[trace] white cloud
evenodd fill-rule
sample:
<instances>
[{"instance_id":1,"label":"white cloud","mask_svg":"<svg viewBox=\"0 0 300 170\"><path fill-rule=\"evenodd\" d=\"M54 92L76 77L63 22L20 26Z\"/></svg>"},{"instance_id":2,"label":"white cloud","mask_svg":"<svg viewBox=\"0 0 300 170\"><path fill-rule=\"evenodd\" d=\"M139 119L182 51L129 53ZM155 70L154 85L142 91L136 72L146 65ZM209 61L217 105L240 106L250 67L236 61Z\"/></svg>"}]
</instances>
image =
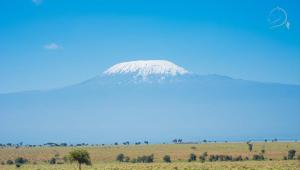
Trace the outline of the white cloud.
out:
<instances>
[{"instance_id":1,"label":"white cloud","mask_svg":"<svg viewBox=\"0 0 300 170\"><path fill-rule=\"evenodd\" d=\"M44 1L42 0L32 0L32 1L35 5L39 5Z\"/></svg>"},{"instance_id":2,"label":"white cloud","mask_svg":"<svg viewBox=\"0 0 300 170\"><path fill-rule=\"evenodd\" d=\"M49 50L56 50L63 49L63 47L55 43L52 43L44 45L44 49Z\"/></svg>"}]
</instances>

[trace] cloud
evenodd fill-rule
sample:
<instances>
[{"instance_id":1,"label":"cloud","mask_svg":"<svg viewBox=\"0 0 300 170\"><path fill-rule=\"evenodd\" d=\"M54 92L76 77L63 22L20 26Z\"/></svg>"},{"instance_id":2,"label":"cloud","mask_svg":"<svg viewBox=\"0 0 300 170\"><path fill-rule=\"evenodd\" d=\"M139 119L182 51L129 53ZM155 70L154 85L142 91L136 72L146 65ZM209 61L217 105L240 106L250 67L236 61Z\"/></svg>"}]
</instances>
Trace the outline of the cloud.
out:
<instances>
[{"instance_id":1,"label":"cloud","mask_svg":"<svg viewBox=\"0 0 300 170\"><path fill-rule=\"evenodd\" d=\"M44 45L44 49L49 50L56 50L63 49L63 47L55 43L52 43Z\"/></svg>"},{"instance_id":2,"label":"cloud","mask_svg":"<svg viewBox=\"0 0 300 170\"><path fill-rule=\"evenodd\" d=\"M39 5L44 1L42 0L32 0L32 1L35 5Z\"/></svg>"},{"instance_id":3,"label":"cloud","mask_svg":"<svg viewBox=\"0 0 300 170\"><path fill-rule=\"evenodd\" d=\"M288 14L285 9L282 8L278 6L272 9L269 14L268 21L270 25L270 29L285 28L289 30L290 28L290 23L288 19Z\"/></svg>"}]
</instances>

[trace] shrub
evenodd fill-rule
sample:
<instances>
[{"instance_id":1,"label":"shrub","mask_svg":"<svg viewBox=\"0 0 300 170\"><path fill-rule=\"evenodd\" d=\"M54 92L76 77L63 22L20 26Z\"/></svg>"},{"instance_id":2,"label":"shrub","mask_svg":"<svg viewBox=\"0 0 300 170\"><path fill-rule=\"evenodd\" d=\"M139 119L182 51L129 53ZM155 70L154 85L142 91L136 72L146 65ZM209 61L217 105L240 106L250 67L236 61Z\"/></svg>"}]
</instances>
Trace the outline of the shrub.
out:
<instances>
[{"instance_id":1,"label":"shrub","mask_svg":"<svg viewBox=\"0 0 300 170\"><path fill-rule=\"evenodd\" d=\"M63 157L64 162L69 162L70 161L70 157L71 156L67 155Z\"/></svg>"},{"instance_id":2,"label":"shrub","mask_svg":"<svg viewBox=\"0 0 300 170\"><path fill-rule=\"evenodd\" d=\"M49 162L51 164L56 164L56 157L55 159L54 157L50 159Z\"/></svg>"},{"instance_id":3,"label":"shrub","mask_svg":"<svg viewBox=\"0 0 300 170\"><path fill-rule=\"evenodd\" d=\"M148 156L144 156L144 163L150 163L154 162L154 155L152 154Z\"/></svg>"},{"instance_id":4,"label":"shrub","mask_svg":"<svg viewBox=\"0 0 300 170\"><path fill-rule=\"evenodd\" d=\"M130 161L130 157L129 156L125 156L124 161L125 162L129 162Z\"/></svg>"},{"instance_id":5,"label":"shrub","mask_svg":"<svg viewBox=\"0 0 300 170\"><path fill-rule=\"evenodd\" d=\"M208 159L210 162L215 161L239 161L243 159L241 158L243 157L239 156L233 159L232 156L228 155L210 155Z\"/></svg>"},{"instance_id":6,"label":"shrub","mask_svg":"<svg viewBox=\"0 0 300 170\"><path fill-rule=\"evenodd\" d=\"M284 155L283 160L287 160L287 156L285 156Z\"/></svg>"},{"instance_id":7,"label":"shrub","mask_svg":"<svg viewBox=\"0 0 300 170\"><path fill-rule=\"evenodd\" d=\"M243 161L242 156L238 155L240 156L235 157L234 160L235 161L242 161L242 159Z\"/></svg>"},{"instance_id":8,"label":"shrub","mask_svg":"<svg viewBox=\"0 0 300 170\"><path fill-rule=\"evenodd\" d=\"M2 160L1 165L5 165L5 162L3 161Z\"/></svg>"},{"instance_id":9,"label":"shrub","mask_svg":"<svg viewBox=\"0 0 300 170\"><path fill-rule=\"evenodd\" d=\"M171 157L169 155L166 155L163 157L163 161L169 163L171 162Z\"/></svg>"},{"instance_id":10,"label":"shrub","mask_svg":"<svg viewBox=\"0 0 300 170\"><path fill-rule=\"evenodd\" d=\"M292 149L288 151L288 157L286 157L290 160L294 159L296 152L296 150Z\"/></svg>"},{"instance_id":11,"label":"shrub","mask_svg":"<svg viewBox=\"0 0 300 170\"><path fill-rule=\"evenodd\" d=\"M297 160L300 160L300 155L298 155L297 158Z\"/></svg>"},{"instance_id":12,"label":"shrub","mask_svg":"<svg viewBox=\"0 0 300 170\"><path fill-rule=\"evenodd\" d=\"M192 161L196 161L197 158L195 154L193 153L191 153L189 158L188 161L191 162Z\"/></svg>"},{"instance_id":13,"label":"shrub","mask_svg":"<svg viewBox=\"0 0 300 170\"><path fill-rule=\"evenodd\" d=\"M209 161L212 162L212 161L216 161L217 159L215 155L210 155L209 157Z\"/></svg>"},{"instance_id":14,"label":"shrub","mask_svg":"<svg viewBox=\"0 0 300 170\"><path fill-rule=\"evenodd\" d=\"M117 155L116 160L120 162L124 162L124 158L125 158L124 154L120 153L122 154Z\"/></svg>"},{"instance_id":15,"label":"shrub","mask_svg":"<svg viewBox=\"0 0 300 170\"><path fill-rule=\"evenodd\" d=\"M208 156L207 152L204 152L203 154L199 156L199 160L202 162L204 162L205 161L207 156Z\"/></svg>"},{"instance_id":16,"label":"shrub","mask_svg":"<svg viewBox=\"0 0 300 170\"><path fill-rule=\"evenodd\" d=\"M152 153L151 155L147 155L139 156L135 159L131 159L133 160L130 162L135 163L150 163L154 162L154 156Z\"/></svg>"},{"instance_id":17,"label":"shrub","mask_svg":"<svg viewBox=\"0 0 300 170\"><path fill-rule=\"evenodd\" d=\"M200 154L199 159L201 162L205 162L205 158L202 154L201 156Z\"/></svg>"},{"instance_id":18,"label":"shrub","mask_svg":"<svg viewBox=\"0 0 300 170\"><path fill-rule=\"evenodd\" d=\"M259 154L261 155L254 154L256 155L253 155L253 160L264 160L265 159L263 155Z\"/></svg>"},{"instance_id":19,"label":"shrub","mask_svg":"<svg viewBox=\"0 0 300 170\"><path fill-rule=\"evenodd\" d=\"M19 165L25 164L29 161L28 160L22 157L19 157L15 159L15 164L21 164Z\"/></svg>"},{"instance_id":20,"label":"shrub","mask_svg":"<svg viewBox=\"0 0 300 170\"><path fill-rule=\"evenodd\" d=\"M15 163L11 160L7 160L6 163L7 165L11 165Z\"/></svg>"},{"instance_id":21,"label":"shrub","mask_svg":"<svg viewBox=\"0 0 300 170\"><path fill-rule=\"evenodd\" d=\"M225 156L225 161L232 161L232 156L228 155Z\"/></svg>"},{"instance_id":22,"label":"shrub","mask_svg":"<svg viewBox=\"0 0 300 170\"><path fill-rule=\"evenodd\" d=\"M197 147L193 146L190 148L193 150L197 149Z\"/></svg>"},{"instance_id":23,"label":"shrub","mask_svg":"<svg viewBox=\"0 0 300 170\"><path fill-rule=\"evenodd\" d=\"M20 168L21 166L21 164L16 164L16 168Z\"/></svg>"},{"instance_id":24,"label":"shrub","mask_svg":"<svg viewBox=\"0 0 300 170\"><path fill-rule=\"evenodd\" d=\"M129 162L133 163L137 163L137 159L135 158L134 158Z\"/></svg>"}]
</instances>

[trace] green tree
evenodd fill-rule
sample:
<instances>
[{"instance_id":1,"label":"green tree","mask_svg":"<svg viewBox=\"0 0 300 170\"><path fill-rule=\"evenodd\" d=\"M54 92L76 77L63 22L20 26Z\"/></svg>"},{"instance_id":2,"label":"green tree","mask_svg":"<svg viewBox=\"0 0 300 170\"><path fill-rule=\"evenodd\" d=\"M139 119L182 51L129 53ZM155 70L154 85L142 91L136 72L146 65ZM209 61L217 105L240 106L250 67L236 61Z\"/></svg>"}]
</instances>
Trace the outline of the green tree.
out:
<instances>
[{"instance_id":1,"label":"green tree","mask_svg":"<svg viewBox=\"0 0 300 170\"><path fill-rule=\"evenodd\" d=\"M120 162L124 162L125 155L121 153L122 154L117 155L116 160Z\"/></svg>"},{"instance_id":2,"label":"green tree","mask_svg":"<svg viewBox=\"0 0 300 170\"><path fill-rule=\"evenodd\" d=\"M288 151L288 159L290 159L290 160L294 159L296 152L296 150L292 149Z\"/></svg>"},{"instance_id":3,"label":"green tree","mask_svg":"<svg viewBox=\"0 0 300 170\"><path fill-rule=\"evenodd\" d=\"M82 164L91 165L91 161L88 151L87 151L83 149L77 149L75 150L74 150L69 153L69 157L71 161L74 161L78 162L79 168L79 170L81 170L81 166Z\"/></svg>"},{"instance_id":4,"label":"green tree","mask_svg":"<svg viewBox=\"0 0 300 170\"><path fill-rule=\"evenodd\" d=\"M191 153L189 159L188 160L189 162L194 161L196 161L197 157L194 153Z\"/></svg>"},{"instance_id":5,"label":"green tree","mask_svg":"<svg viewBox=\"0 0 300 170\"><path fill-rule=\"evenodd\" d=\"M171 162L171 157L169 155L166 155L163 157L163 161L169 163Z\"/></svg>"}]
</instances>

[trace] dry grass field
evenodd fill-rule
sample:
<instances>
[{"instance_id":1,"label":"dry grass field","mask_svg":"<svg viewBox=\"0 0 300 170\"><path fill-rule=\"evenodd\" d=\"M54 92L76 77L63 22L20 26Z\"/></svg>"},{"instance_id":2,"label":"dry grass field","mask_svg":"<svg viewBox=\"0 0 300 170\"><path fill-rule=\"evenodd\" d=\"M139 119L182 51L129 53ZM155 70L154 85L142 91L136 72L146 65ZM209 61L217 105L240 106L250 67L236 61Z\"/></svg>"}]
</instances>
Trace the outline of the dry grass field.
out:
<instances>
[{"instance_id":1,"label":"dry grass field","mask_svg":"<svg viewBox=\"0 0 300 170\"><path fill-rule=\"evenodd\" d=\"M83 166L82 170L245 170L243 169L250 170L300 170L300 163L295 160L291 161L254 161L232 162L207 162L203 163L197 162L186 162L164 163L150 163L146 164L138 163L133 164L131 163L97 163L90 166ZM28 164L30 165L25 165L18 169L23 170L77 170L78 166L75 164L51 165L47 164L40 164L34 165ZM2 166L0 164L0 170L14 170L17 168L12 165L8 165Z\"/></svg>"},{"instance_id":2,"label":"dry grass field","mask_svg":"<svg viewBox=\"0 0 300 170\"><path fill-rule=\"evenodd\" d=\"M259 143L254 143L253 151L250 152L246 143L218 143L196 144L162 144L130 146L114 146L84 147L90 154L93 165L91 166L84 166L84 169L95 170L99 169L114 170L122 169L129 170L140 170L164 169L171 170L181 169L185 170L208 169L274 169L300 169L300 164L299 160L282 160L285 155L286 157L289 149L296 149L296 158L299 154L300 150L300 143L296 142L278 142L270 143L261 142ZM19 169L30 170L57 170L68 170L77 169L77 165L67 163L60 165L51 165L46 162L56 155L62 158L75 148L73 147L37 147L33 148L25 147L19 148L0 148L0 162L5 162L10 159L13 160L18 157L23 157L29 160L31 162L23 166ZM208 152L208 155L215 154L220 154L236 156L248 157L251 159L254 154L259 154L263 148L265 151L264 155L266 159L265 161L255 161L251 160L247 161L231 162L209 162L201 163L200 161L192 162L186 162L192 152L198 156L204 152ZM115 161L116 157L120 152L131 158L144 155L154 154L154 163L119 163ZM164 163L162 159L164 155L170 155L173 163ZM0 169L8 170L17 168L13 165L0 165Z\"/></svg>"}]
</instances>

